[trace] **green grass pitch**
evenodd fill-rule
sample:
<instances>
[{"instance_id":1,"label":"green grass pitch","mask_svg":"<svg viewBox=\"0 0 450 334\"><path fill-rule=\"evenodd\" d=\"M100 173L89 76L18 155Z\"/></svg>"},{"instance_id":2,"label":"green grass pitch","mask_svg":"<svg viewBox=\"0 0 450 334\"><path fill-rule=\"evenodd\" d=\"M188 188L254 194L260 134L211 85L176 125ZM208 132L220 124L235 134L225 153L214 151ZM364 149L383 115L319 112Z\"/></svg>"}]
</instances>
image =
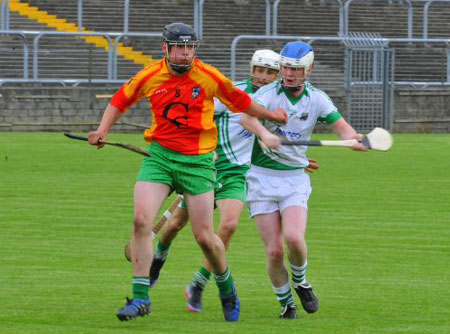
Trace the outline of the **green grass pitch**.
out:
<instances>
[{"instance_id":1,"label":"green grass pitch","mask_svg":"<svg viewBox=\"0 0 450 334\"><path fill-rule=\"evenodd\" d=\"M279 307L266 274L263 248L254 224L244 212L227 256L241 301L242 310L239 323L227 323L223 320L215 284L211 282L205 291L203 314L193 314L187 311L183 291L200 264L202 257L189 228L184 229L174 243L158 284L151 292L152 312L149 316L121 324L114 315L131 293L131 269L123 254L123 247L130 235L132 214L132 191L141 156L119 148L109 147L99 150L84 143L68 139L59 133L0 133L0 333L295 333L421 333L450 333L450 236L450 134L397 134L391 152L355 152L345 148L318 147L308 149L309 156L319 159L321 169L311 176L313 188L311 197L307 238L309 250L307 276L321 300L319 312L311 315L301 312L298 321L282 321L278 319ZM140 146L145 145L140 135L109 134L109 140L127 141ZM333 135L317 135L313 138L335 139Z\"/></svg>"}]
</instances>

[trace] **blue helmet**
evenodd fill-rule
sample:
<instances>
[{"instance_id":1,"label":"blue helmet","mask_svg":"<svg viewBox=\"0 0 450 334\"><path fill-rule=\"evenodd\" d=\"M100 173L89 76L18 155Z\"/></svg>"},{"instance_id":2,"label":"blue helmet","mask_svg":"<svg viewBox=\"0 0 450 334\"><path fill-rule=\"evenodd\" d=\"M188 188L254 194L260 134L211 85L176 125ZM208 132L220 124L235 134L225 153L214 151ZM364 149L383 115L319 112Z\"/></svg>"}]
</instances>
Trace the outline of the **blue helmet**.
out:
<instances>
[{"instance_id":1,"label":"blue helmet","mask_svg":"<svg viewBox=\"0 0 450 334\"><path fill-rule=\"evenodd\" d=\"M304 67L308 70L313 63L314 59L314 53L312 47L306 43L299 41L290 42L285 45L281 51L280 64L291 67Z\"/></svg>"},{"instance_id":2,"label":"blue helmet","mask_svg":"<svg viewBox=\"0 0 450 334\"><path fill-rule=\"evenodd\" d=\"M288 87L294 90L301 88L311 72L311 67L313 63L314 59L314 53L312 47L306 43L299 41L295 41L293 42L288 42L283 48L280 53L280 66L283 66L297 68L304 68L304 78L303 82L298 85L294 87Z\"/></svg>"}]
</instances>

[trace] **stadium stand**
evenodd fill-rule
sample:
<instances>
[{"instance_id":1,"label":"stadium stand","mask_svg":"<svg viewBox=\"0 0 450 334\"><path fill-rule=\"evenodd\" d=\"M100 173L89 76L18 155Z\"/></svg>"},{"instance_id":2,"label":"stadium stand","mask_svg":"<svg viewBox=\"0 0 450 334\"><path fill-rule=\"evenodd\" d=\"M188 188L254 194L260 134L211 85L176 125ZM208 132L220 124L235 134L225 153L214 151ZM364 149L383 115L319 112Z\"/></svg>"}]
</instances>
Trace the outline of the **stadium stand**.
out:
<instances>
[{"instance_id":1,"label":"stadium stand","mask_svg":"<svg viewBox=\"0 0 450 334\"><path fill-rule=\"evenodd\" d=\"M266 0L205 0L203 8L203 37L198 55L204 60L213 64L227 75L231 75L231 43L236 36L243 34L262 35L266 34ZM107 79L108 54L105 39L100 37L50 36L41 37L39 45L39 79ZM278 3L276 32L280 35L320 37L318 36L339 36L340 30L339 15L340 11L339 0L282 0ZM10 0L10 29L33 31L78 31L77 1L41 0ZM407 1L397 0L353 0L349 7L348 32L379 33L383 38L406 38L408 34L408 20ZM446 82L447 47L442 43L391 43L390 47L395 47L395 80L399 82L423 81ZM160 33L163 26L170 22L179 21L194 24L194 0L153 0L149 1L130 1L128 32ZM331 93L338 100L345 95L344 82L345 47L341 42L313 41L316 56L315 69L311 78L312 83ZM124 29L124 0L83 0L83 31L123 33ZM123 44L119 51L117 80L124 80L148 63L162 56L159 38L140 37L130 36L122 39ZM0 79L21 78L23 71L23 44L19 36L3 34L0 38ZM248 77L248 62L255 49L264 48L279 50L285 41L256 39L239 42L236 49L236 80ZM430 6L428 30L428 38L450 38L450 3L436 1ZM413 8L413 37L421 39L423 31L423 11L425 0L411 1ZM33 35L28 35L30 56L28 70L32 78ZM24 6L34 7L27 15ZM275 0L269 0L273 14ZM404 86L402 96L406 96L408 88ZM273 33L273 16L269 22ZM345 108L345 102L343 97L339 103ZM46 18L35 12L46 13ZM98 105L103 106L107 99ZM22 11L16 9L22 5Z\"/></svg>"},{"instance_id":2,"label":"stadium stand","mask_svg":"<svg viewBox=\"0 0 450 334\"><path fill-rule=\"evenodd\" d=\"M199 56L206 61L211 63L230 76L230 46L234 37L241 34L265 35L265 1L257 0L238 2L231 0L206 0L203 9L203 38ZM97 48L95 43L87 44L75 37L42 37L39 58L39 77L44 78L56 77L65 71L70 79L90 77L96 79L106 78L107 53L104 48ZM339 32L339 2L330 0L281 0L278 7L277 33L281 35L312 36L337 36ZM404 1L355 1L349 5L348 32L366 32L379 33L382 37L407 38L407 7ZM446 55L444 45L412 45L396 44L396 77L398 81L441 80L443 59ZM151 32L158 33L167 22L180 21L193 24L194 10L193 1L168 1L157 0L150 2L130 2L129 32ZM124 28L124 0L83 0L83 26L86 30L100 32L122 32ZM343 83L343 64L344 50L341 43L315 43L317 67L311 80L326 88L341 87ZM76 31L77 17L77 1L64 2L52 0L21 1L72 23L72 31ZM449 4L437 2L430 7L429 37L448 37L450 29ZM21 68L20 56L12 62L5 60L13 54L21 55L22 50L20 45L0 38L1 58L8 66L0 66L1 77L13 77ZM127 37L124 46L129 48L121 55L136 51L148 59L161 57L158 39L150 39ZM247 75L247 60L254 50L266 46L279 49L284 42L254 41L239 45L238 52L237 72L241 78ZM12 11L10 29L25 30L56 30L46 25ZM135 61L131 58L118 57L118 79L125 79L144 65L146 60ZM414 37L421 37L423 18L423 1L414 1ZM409 73L411 68L417 68L414 60L424 56L433 66L428 71Z\"/></svg>"}]
</instances>

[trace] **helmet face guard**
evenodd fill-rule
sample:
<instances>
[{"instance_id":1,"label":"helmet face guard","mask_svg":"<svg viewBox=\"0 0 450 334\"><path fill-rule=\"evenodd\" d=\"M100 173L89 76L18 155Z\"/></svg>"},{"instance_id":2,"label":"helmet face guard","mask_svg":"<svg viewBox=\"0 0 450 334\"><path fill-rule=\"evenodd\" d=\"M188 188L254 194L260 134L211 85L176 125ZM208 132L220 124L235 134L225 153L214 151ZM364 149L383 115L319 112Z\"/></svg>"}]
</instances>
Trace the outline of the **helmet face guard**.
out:
<instances>
[{"instance_id":1,"label":"helmet face guard","mask_svg":"<svg viewBox=\"0 0 450 334\"><path fill-rule=\"evenodd\" d=\"M291 91L297 91L301 89L304 85L307 79L311 72L314 59L314 53L311 47L307 44L303 42L298 41L287 43L283 48L281 52L280 61L280 65L281 69L287 67L299 70L299 69L303 69L303 77L301 78L297 76L285 76L281 72L281 83L284 89ZM286 81L299 81L298 83L288 84L287 85Z\"/></svg>"},{"instance_id":2,"label":"helmet face guard","mask_svg":"<svg viewBox=\"0 0 450 334\"><path fill-rule=\"evenodd\" d=\"M193 28L187 24L181 23L172 23L164 27L163 36L163 42L165 46L164 53L169 66L175 71L179 73L183 73L189 70L192 65L195 53L199 46L199 42ZM174 55L170 52L175 48ZM177 51L180 49L184 51Z\"/></svg>"},{"instance_id":3,"label":"helmet face guard","mask_svg":"<svg viewBox=\"0 0 450 334\"><path fill-rule=\"evenodd\" d=\"M250 75L252 78L252 88L255 92L261 87L272 82L272 81L267 78L272 75L273 71L279 72L279 58L280 58L279 54L271 50L257 50L253 55L250 64ZM259 67L265 69L264 77L259 76L255 75L255 67Z\"/></svg>"}]
</instances>

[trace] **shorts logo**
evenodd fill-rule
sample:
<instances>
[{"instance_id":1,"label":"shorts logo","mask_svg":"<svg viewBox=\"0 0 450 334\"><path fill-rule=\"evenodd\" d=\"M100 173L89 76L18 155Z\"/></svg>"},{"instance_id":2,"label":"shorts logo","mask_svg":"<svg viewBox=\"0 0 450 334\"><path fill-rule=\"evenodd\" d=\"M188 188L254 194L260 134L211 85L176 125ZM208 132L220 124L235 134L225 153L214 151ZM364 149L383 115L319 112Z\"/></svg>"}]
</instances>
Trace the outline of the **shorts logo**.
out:
<instances>
[{"instance_id":1,"label":"shorts logo","mask_svg":"<svg viewBox=\"0 0 450 334\"><path fill-rule=\"evenodd\" d=\"M194 99L198 97L200 93L200 87L193 87L191 93L191 99Z\"/></svg>"}]
</instances>

